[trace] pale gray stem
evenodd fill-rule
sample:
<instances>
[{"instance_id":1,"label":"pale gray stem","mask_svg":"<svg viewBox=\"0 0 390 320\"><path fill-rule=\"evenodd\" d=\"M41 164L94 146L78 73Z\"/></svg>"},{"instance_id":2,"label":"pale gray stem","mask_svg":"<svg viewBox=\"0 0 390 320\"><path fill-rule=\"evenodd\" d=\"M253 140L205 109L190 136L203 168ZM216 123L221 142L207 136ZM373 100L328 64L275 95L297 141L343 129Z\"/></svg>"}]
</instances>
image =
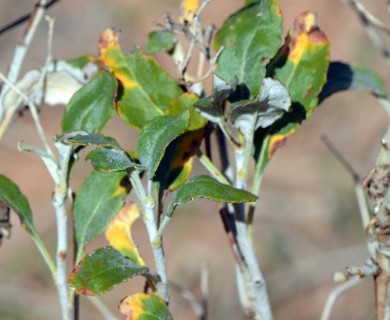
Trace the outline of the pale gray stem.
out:
<instances>
[{"instance_id":1,"label":"pale gray stem","mask_svg":"<svg viewBox=\"0 0 390 320\"><path fill-rule=\"evenodd\" d=\"M363 279L356 277L357 278L353 278L346 282L340 285L330 293L327 300L321 316L321 320L329 320L330 318L331 312L335 303L340 296L347 291L352 288L359 284Z\"/></svg>"},{"instance_id":2,"label":"pale gray stem","mask_svg":"<svg viewBox=\"0 0 390 320\"><path fill-rule=\"evenodd\" d=\"M38 134L45 148L47 153L52 156L53 156L53 154L49 145L45 134L43 129L39 118L37 109L35 105L30 98L17 87L12 83L1 73L0 74L0 79L12 90L19 95L20 99L24 100L24 102L28 105L34 122L38 132ZM3 130L5 130L6 126L5 124ZM1 133L0 136L1 138Z\"/></svg>"},{"instance_id":3,"label":"pale gray stem","mask_svg":"<svg viewBox=\"0 0 390 320\"><path fill-rule=\"evenodd\" d=\"M151 191L151 182L148 182L149 190L148 195L146 195L144 188L140 179L138 171L133 171L130 176L131 183L140 202L143 208L144 213L143 217L142 217L146 227L151 245L155 263L157 273L161 281L157 283L157 293L167 304L169 300L167 287L168 283L165 254L163 250L161 241L156 241L157 235L157 224L154 211L155 205L155 201L152 196Z\"/></svg>"},{"instance_id":4,"label":"pale gray stem","mask_svg":"<svg viewBox=\"0 0 390 320\"><path fill-rule=\"evenodd\" d=\"M153 241L157 234L157 230L156 223L154 215L154 207L148 206L144 206L145 212L145 217L144 221L147 229L149 238L152 245L152 250L156 267L157 273L161 280L157 284L157 292L159 296L167 302L169 301L167 286L168 282L166 266L166 261L164 252L162 247L162 243L154 243Z\"/></svg>"},{"instance_id":5,"label":"pale gray stem","mask_svg":"<svg viewBox=\"0 0 390 320\"><path fill-rule=\"evenodd\" d=\"M12 83L15 83L17 79L22 65L25 57L30 45L38 26L45 14L45 6L47 2L46 0L40 0L37 8L35 13L24 34L24 36L20 44L17 45L15 51L13 58L10 64L9 70L7 76L8 80ZM4 84L0 92L0 119L1 121L5 112L3 102L4 98L9 89L9 85Z\"/></svg>"},{"instance_id":6,"label":"pale gray stem","mask_svg":"<svg viewBox=\"0 0 390 320\"><path fill-rule=\"evenodd\" d=\"M357 14L372 42L380 51L385 59L390 65L390 52L389 48L386 44L377 30L378 29L383 31L389 34L390 28L384 24L367 10L359 1L355 0L342 0L345 2L351 6L351 7Z\"/></svg>"},{"instance_id":7,"label":"pale gray stem","mask_svg":"<svg viewBox=\"0 0 390 320\"><path fill-rule=\"evenodd\" d=\"M261 317L258 319L267 320L272 320L272 313L270 305L265 281L259 266L253 244L250 240L246 223L243 221L236 220L237 236L237 241L249 273L244 274L244 279L248 288L246 293L253 302L256 310L256 315ZM235 206L236 212L244 209L243 205ZM250 277L245 279L248 275Z\"/></svg>"},{"instance_id":8,"label":"pale gray stem","mask_svg":"<svg viewBox=\"0 0 390 320\"><path fill-rule=\"evenodd\" d=\"M201 267L200 280L201 301L203 312L203 316L200 320L206 320L208 316L208 309L209 289L209 267L208 265L204 263Z\"/></svg>"},{"instance_id":9,"label":"pale gray stem","mask_svg":"<svg viewBox=\"0 0 390 320\"><path fill-rule=\"evenodd\" d=\"M60 142L56 142L55 145L59 154L59 166L57 174L59 180L56 184L53 199L53 205L55 210L57 227L57 250L56 254L57 270L57 279L56 283L61 305L63 320L71 319L72 309L71 301L67 281L68 277L67 272L68 251L67 230L67 221L66 202L68 190L68 179L69 161L72 153L73 147L64 144Z\"/></svg>"}]
</instances>

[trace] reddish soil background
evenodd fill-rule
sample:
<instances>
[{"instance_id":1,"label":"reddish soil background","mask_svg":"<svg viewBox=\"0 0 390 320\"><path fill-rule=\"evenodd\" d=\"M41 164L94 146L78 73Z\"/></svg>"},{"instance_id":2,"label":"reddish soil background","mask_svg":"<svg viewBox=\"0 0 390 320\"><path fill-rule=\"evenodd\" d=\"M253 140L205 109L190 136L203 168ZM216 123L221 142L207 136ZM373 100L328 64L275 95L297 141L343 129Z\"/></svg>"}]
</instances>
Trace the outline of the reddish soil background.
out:
<instances>
[{"instance_id":1,"label":"reddish soil background","mask_svg":"<svg viewBox=\"0 0 390 320\"><path fill-rule=\"evenodd\" d=\"M360 265L368 257L356 202L351 178L320 141L320 134L327 134L360 173L365 177L373 166L381 138L387 126L387 117L374 98L363 92L351 92L336 95L324 103L276 155L266 171L254 224L254 235L257 252L268 286L276 320L318 319L328 295L336 285L332 283L332 273L349 265ZM212 202L202 201L181 209L170 224L164 240L168 262L169 278L199 294L199 267L206 262L210 269L210 319L244 319L237 300L234 276L234 262L215 206ZM99 36L106 27L115 27L122 30L121 43L125 51L130 53L135 45L145 47L147 36L163 13L168 11L177 16L179 0L160 1L118 0L104 1L82 0L60 1L48 14L55 18L54 57L60 59L71 59L89 52L96 53ZM56 290L48 275L48 271L32 241L13 214L11 239L5 240L0 248L0 319L60 319ZM40 160L32 154L24 154L17 150L17 143L22 140L25 144L40 146L30 115L27 111L22 117L15 119L0 143L0 172L12 178L29 198L34 214L35 225L53 254L55 249L55 223L51 202L52 183ZM303 11L313 10L317 13L319 24L331 42L331 60L342 60L369 67L378 72L389 85L390 77L385 60L372 45L355 15L341 0L280 0L286 29L290 28L294 18ZM335 307L332 319L359 320L373 319L373 280L367 280L340 298ZM39 28L23 68L23 72L42 66L46 53L47 27L44 22ZM244 1L213 0L204 14L204 19L218 26ZM2 0L0 4L0 27L31 10L32 0ZM0 71L6 73L16 45L24 27L20 27L0 36ZM142 281L132 280L118 287L100 298L120 318L117 308L119 300L129 294L142 290ZM63 107L43 107L40 114L46 133L50 137L59 132ZM130 149L134 147L134 134L116 119L107 128L106 133L117 138L122 145ZM196 319L188 303L173 291L171 308L175 319ZM135 237L147 261L152 262L143 224L138 222L135 229ZM380 18L390 24L385 1L363 1ZM86 298L81 298L81 319L103 319ZM75 191L90 167L81 160L71 183ZM104 237L100 237L88 246L87 252L106 244ZM170 62L162 55L158 60L166 67ZM196 172L202 172L203 168L196 164Z\"/></svg>"}]
</instances>

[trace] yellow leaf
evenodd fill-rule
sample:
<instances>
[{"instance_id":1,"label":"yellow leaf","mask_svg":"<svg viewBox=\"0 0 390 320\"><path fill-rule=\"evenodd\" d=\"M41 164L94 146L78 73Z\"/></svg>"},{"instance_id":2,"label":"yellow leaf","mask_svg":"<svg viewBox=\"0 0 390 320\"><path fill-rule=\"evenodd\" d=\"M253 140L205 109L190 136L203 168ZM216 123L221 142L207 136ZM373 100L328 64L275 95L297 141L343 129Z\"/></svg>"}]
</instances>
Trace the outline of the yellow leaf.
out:
<instances>
[{"instance_id":1,"label":"yellow leaf","mask_svg":"<svg viewBox=\"0 0 390 320\"><path fill-rule=\"evenodd\" d=\"M200 0L183 0L182 3L182 13L181 20L183 21L187 21L192 22L195 14L198 9L200 2Z\"/></svg>"},{"instance_id":2,"label":"yellow leaf","mask_svg":"<svg viewBox=\"0 0 390 320\"><path fill-rule=\"evenodd\" d=\"M275 134L271 136L269 144L268 157L270 160L276 151L278 149L284 145L288 137L294 133L295 132L295 128L284 134Z\"/></svg>"},{"instance_id":3,"label":"yellow leaf","mask_svg":"<svg viewBox=\"0 0 390 320\"><path fill-rule=\"evenodd\" d=\"M145 265L145 263L138 251L138 249L133 240L131 233L131 227L134 222L140 215L139 209L136 204L137 203L132 202L124 207L122 209L113 219L110 223L106 229L105 234L106 238L109 242L112 247L119 251L125 256L129 258L134 262L139 265Z\"/></svg>"},{"instance_id":4,"label":"yellow leaf","mask_svg":"<svg viewBox=\"0 0 390 320\"><path fill-rule=\"evenodd\" d=\"M120 312L124 315L126 320L156 319L173 320L173 318L168 309L164 301L159 297L155 295L151 295L142 293L138 293L131 296L129 296L123 299L120 304L119 307Z\"/></svg>"},{"instance_id":5,"label":"yellow leaf","mask_svg":"<svg viewBox=\"0 0 390 320\"><path fill-rule=\"evenodd\" d=\"M298 17L294 24L294 28L290 35L294 40L290 45L289 59L296 64L300 62L303 56L307 51L314 50L321 45L326 46L328 45L328 41L326 37L319 29L316 20L315 14L311 12L305 12Z\"/></svg>"}]
</instances>

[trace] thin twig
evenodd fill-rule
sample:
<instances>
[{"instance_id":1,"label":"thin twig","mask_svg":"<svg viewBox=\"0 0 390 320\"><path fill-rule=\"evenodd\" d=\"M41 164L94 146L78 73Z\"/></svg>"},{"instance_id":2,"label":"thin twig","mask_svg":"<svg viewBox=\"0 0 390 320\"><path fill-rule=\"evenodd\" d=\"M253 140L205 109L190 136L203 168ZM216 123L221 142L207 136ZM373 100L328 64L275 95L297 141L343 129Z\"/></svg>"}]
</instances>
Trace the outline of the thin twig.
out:
<instances>
[{"instance_id":1,"label":"thin twig","mask_svg":"<svg viewBox=\"0 0 390 320\"><path fill-rule=\"evenodd\" d=\"M372 25L389 35L390 35L390 27L385 24L370 12L358 1L356 0L343 0L347 3L357 12L358 12L360 17L360 15L364 16L367 21Z\"/></svg>"},{"instance_id":2,"label":"thin twig","mask_svg":"<svg viewBox=\"0 0 390 320\"><path fill-rule=\"evenodd\" d=\"M184 75L187 69L189 63L193 55L193 54L197 40L199 17L201 13L205 8L210 1L211 0L203 0L197 11L194 16L193 22L192 23L192 27L190 43L188 51L184 61L181 67L181 73L182 79L184 79Z\"/></svg>"},{"instance_id":3,"label":"thin twig","mask_svg":"<svg viewBox=\"0 0 390 320\"><path fill-rule=\"evenodd\" d=\"M341 153L331 141L328 137L327 135L322 135L321 138L322 141L335 158L340 162L353 179L355 183L360 182L361 178L360 176L353 167L350 163L351 162L347 161L343 154Z\"/></svg>"},{"instance_id":4,"label":"thin twig","mask_svg":"<svg viewBox=\"0 0 390 320\"><path fill-rule=\"evenodd\" d=\"M360 277L355 277L344 283L340 285L332 291L328 297L324 308L321 316L321 320L328 320L330 319L330 315L334 305L338 298L345 292L359 284L364 279L358 278Z\"/></svg>"},{"instance_id":5,"label":"thin twig","mask_svg":"<svg viewBox=\"0 0 390 320\"><path fill-rule=\"evenodd\" d=\"M168 283L169 287L176 291L186 300L190 303L194 312L198 317L201 320L205 319L204 318L204 310L202 306L198 301L195 296L191 291L180 285L174 282L170 281L168 281Z\"/></svg>"},{"instance_id":6,"label":"thin twig","mask_svg":"<svg viewBox=\"0 0 390 320\"><path fill-rule=\"evenodd\" d=\"M37 108L30 98L17 87L12 83L1 73L0 74L0 80L1 80L12 90L17 94L18 94L23 101L28 105L33 119L39 135L42 142L43 143L47 153L51 155L53 155L45 134L41 124L37 109ZM6 127L6 126L3 121L2 125L2 129L0 133L0 139Z\"/></svg>"},{"instance_id":7,"label":"thin twig","mask_svg":"<svg viewBox=\"0 0 390 320\"><path fill-rule=\"evenodd\" d=\"M337 148L330 140L326 135L322 135L321 139L326 146L333 155L343 166L353 179L354 183L355 191L356 198L358 203L360 216L362 221L363 229L365 231L370 223L371 217L370 211L368 205L361 181L361 177L353 167L351 164ZM369 254L372 260L375 261L376 257L376 244L371 241L367 237L367 243Z\"/></svg>"},{"instance_id":8,"label":"thin twig","mask_svg":"<svg viewBox=\"0 0 390 320\"><path fill-rule=\"evenodd\" d=\"M201 302L203 309L203 317L199 320L207 320L208 316L208 309L209 289L209 266L206 264L202 264L201 268L200 279Z\"/></svg>"},{"instance_id":9,"label":"thin twig","mask_svg":"<svg viewBox=\"0 0 390 320\"><path fill-rule=\"evenodd\" d=\"M20 70L27 52L34 36L38 26L44 16L45 12L46 0L40 0L36 6L35 9L31 15L30 20L21 42L16 48L13 58L10 64L9 70L7 76L9 83L16 83ZM3 101L5 96L9 89L9 85L7 83L2 86L0 93L0 121L5 113Z\"/></svg>"},{"instance_id":10,"label":"thin twig","mask_svg":"<svg viewBox=\"0 0 390 320\"><path fill-rule=\"evenodd\" d=\"M0 35L6 32L11 30L16 27L17 27L28 20L29 20L32 14L30 13L19 18L4 26L0 28ZM59 1L60 0L51 0L51 1L47 3L44 7L46 9L48 9L53 5Z\"/></svg>"},{"instance_id":11,"label":"thin twig","mask_svg":"<svg viewBox=\"0 0 390 320\"><path fill-rule=\"evenodd\" d=\"M350 5L352 9L356 12L361 22L364 26L368 35L373 43L378 49L382 54L388 63L390 64L390 50L378 32L375 28L377 28L389 34L390 29L386 26L369 12L359 1L355 0L342 0Z\"/></svg>"}]
</instances>

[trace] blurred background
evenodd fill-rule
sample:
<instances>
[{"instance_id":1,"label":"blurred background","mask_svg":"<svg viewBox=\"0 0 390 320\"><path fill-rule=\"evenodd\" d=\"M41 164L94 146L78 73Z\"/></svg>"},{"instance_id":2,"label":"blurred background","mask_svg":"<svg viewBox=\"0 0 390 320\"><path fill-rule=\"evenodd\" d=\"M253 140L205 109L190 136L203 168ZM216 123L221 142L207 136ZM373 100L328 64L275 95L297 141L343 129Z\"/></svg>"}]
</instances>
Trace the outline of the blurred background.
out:
<instances>
[{"instance_id":1,"label":"blurred background","mask_svg":"<svg viewBox=\"0 0 390 320\"><path fill-rule=\"evenodd\" d=\"M373 97L363 92L349 92L336 95L325 102L276 154L265 173L254 224L254 238L261 266L267 282L276 320L319 319L327 296L336 286L332 281L332 273L351 265L362 265L368 256L354 193L352 179L320 141L320 135L326 134L364 178L373 166L382 136L387 126L387 116ZM209 319L243 319L236 292L234 273L234 261L214 203L202 201L180 209L168 227L164 241L170 279L199 295L199 274L201 265L205 263L210 267ZM148 32L152 31L164 12L169 12L178 17L180 0L157 1L123 0L98 1L94 0L69 0L59 2L47 13L55 19L53 56L57 59L69 59L97 51L97 42L104 28L113 27L122 30L121 44L125 52L130 53L135 46L145 47ZM46 267L32 241L13 213L12 218L12 238L3 241L0 251L0 319L60 319L57 294ZM30 201L33 211L35 225L54 255L56 242L54 214L51 204L52 182L39 158L32 154L21 153L17 149L18 142L23 140L25 145L40 145L29 111L14 120L0 143L0 172L15 181ZM373 46L352 10L340 0L279 0L283 13L285 30L290 28L295 17L303 11L312 10L317 13L319 25L329 38L331 60L341 60L371 68L377 72L390 84L389 69L385 60ZM333 312L332 319L374 320L373 280L367 279L339 299ZM23 66L23 72L43 65L46 55L47 25L42 22ZM204 20L219 27L228 16L242 5L243 1L212 0L203 15ZM27 13L32 9L33 0L0 0L0 27ZM0 71L6 73L14 51L24 29L24 25L0 36ZM121 319L117 307L120 299L142 289L142 281L132 280L101 296L102 301ZM59 132L63 107L42 107L40 114L46 134L50 137ZM123 147L134 148L134 133L114 118L104 133L117 138ZM171 309L175 319L196 319L188 303L179 295L172 291ZM143 222L137 221L134 236L147 261L152 262ZM390 24L390 18L384 1L368 1L362 1L377 17ZM88 300L81 298L81 319L103 319ZM72 187L75 191L91 168L81 160L72 181ZM102 235L87 247L88 252L107 243ZM172 70L172 64L163 56L157 56L158 61ZM202 168L196 164L195 170L202 173Z\"/></svg>"}]
</instances>

